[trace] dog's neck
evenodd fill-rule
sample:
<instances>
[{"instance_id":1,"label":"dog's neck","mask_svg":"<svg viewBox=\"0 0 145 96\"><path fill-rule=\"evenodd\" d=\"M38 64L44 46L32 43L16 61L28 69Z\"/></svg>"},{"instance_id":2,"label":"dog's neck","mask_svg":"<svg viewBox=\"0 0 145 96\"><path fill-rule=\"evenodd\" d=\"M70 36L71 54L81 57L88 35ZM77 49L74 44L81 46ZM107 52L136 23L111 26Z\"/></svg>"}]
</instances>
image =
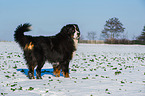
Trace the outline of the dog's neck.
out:
<instances>
[{"instance_id":1,"label":"dog's neck","mask_svg":"<svg viewBox=\"0 0 145 96\"><path fill-rule=\"evenodd\" d=\"M75 39L74 37L73 42L74 40L74 45L75 49L77 49L78 43L78 39Z\"/></svg>"}]
</instances>

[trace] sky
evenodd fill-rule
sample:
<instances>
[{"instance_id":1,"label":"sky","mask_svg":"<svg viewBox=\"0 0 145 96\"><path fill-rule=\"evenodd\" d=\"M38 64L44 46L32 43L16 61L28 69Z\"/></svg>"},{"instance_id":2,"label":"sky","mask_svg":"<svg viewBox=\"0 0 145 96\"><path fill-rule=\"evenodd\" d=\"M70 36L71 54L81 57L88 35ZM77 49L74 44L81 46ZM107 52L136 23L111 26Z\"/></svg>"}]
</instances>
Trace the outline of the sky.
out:
<instances>
[{"instance_id":1,"label":"sky","mask_svg":"<svg viewBox=\"0 0 145 96\"><path fill-rule=\"evenodd\" d=\"M133 37L138 36L140 35L143 29L143 26L145 26L145 0L0 0L0 40L13 41L14 41L14 37L13 35L15 30L17 26L21 24L28 23L32 24L32 31L26 33L26 35L30 35L37 36L41 35L48 36L54 35L60 32L61 28L67 24L74 24L72 23L78 24L81 32L81 35L83 35L84 39L87 39L87 33L90 32L96 32L97 34L98 39L100 39L101 30L102 31L107 20L111 19L109 18L117 17L122 24L125 29L124 33L128 39L133 39Z\"/></svg>"}]
</instances>

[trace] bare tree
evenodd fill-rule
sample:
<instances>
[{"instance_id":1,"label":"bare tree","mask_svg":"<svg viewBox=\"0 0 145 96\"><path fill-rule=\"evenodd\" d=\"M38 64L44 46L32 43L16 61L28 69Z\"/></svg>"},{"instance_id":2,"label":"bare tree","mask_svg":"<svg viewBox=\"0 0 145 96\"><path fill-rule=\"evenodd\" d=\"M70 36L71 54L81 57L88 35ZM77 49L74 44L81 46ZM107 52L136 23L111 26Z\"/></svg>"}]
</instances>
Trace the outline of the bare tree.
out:
<instances>
[{"instance_id":1,"label":"bare tree","mask_svg":"<svg viewBox=\"0 0 145 96\"><path fill-rule=\"evenodd\" d=\"M96 32L88 32L87 38L90 40L94 40L98 37L97 36Z\"/></svg>"},{"instance_id":2,"label":"bare tree","mask_svg":"<svg viewBox=\"0 0 145 96\"><path fill-rule=\"evenodd\" d=\"M105 22L107 23L104 25L104 30L102 32L105 36L106 37L109 39L113 40L114 38L115 40L115 36L117 39L120 35L120 33L123 33L125 28L124 28L122 23L120 22L118 18L114 17L115 18L112 18Z\"/></svg>"}]
</instances>

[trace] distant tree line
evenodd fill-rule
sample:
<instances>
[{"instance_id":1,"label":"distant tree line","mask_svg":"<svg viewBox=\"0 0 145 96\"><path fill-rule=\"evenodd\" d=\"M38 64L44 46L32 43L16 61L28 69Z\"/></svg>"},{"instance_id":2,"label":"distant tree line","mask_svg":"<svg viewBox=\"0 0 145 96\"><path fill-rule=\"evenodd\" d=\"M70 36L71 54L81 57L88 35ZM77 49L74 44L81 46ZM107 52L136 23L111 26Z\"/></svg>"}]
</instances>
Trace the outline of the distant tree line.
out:
<instances>
[{"instance_id":1,"label":"distant tree line","mask_svg":"<svg viewBox=\"0 0 145 96\"><path fill-rule=\"evenodd\" d=\"M145 44L145 25L142 32L140 36L136 37L134 37L134 40L128 40L126 35L123 34L125 30L125 26L124 28L123 25L119 20L119 19L115 17L113 18L109 18L111 19L107 20L105 26L104 24L104 28L101 33L101 37L104 38L105 42L111 44ZM97 35L96 32L88 32L87 36L88 40L95 40L97 39ZM80 39L83 40L84 38L82 35Z\"/></svg>"}]
</instances>

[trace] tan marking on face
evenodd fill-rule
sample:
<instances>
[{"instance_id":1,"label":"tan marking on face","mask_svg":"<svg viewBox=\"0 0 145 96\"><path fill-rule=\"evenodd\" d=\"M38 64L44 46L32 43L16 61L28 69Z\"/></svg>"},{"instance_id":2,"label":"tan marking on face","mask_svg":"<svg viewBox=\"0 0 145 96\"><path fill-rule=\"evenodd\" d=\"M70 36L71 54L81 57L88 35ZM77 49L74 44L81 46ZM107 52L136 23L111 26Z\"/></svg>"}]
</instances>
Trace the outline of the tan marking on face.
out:
<instances>
[{"instance_id":1,"label":"tan marking on face","mask_svg":"<svg viewBox=\"0 0 145 96\"><path fill-rule=\"evenodd\" d=\"M24 49L27 50L32 50L34 46L34 43L33 45L31 41L29 44L26 44Z\"/></svg>"}]
</instances>

